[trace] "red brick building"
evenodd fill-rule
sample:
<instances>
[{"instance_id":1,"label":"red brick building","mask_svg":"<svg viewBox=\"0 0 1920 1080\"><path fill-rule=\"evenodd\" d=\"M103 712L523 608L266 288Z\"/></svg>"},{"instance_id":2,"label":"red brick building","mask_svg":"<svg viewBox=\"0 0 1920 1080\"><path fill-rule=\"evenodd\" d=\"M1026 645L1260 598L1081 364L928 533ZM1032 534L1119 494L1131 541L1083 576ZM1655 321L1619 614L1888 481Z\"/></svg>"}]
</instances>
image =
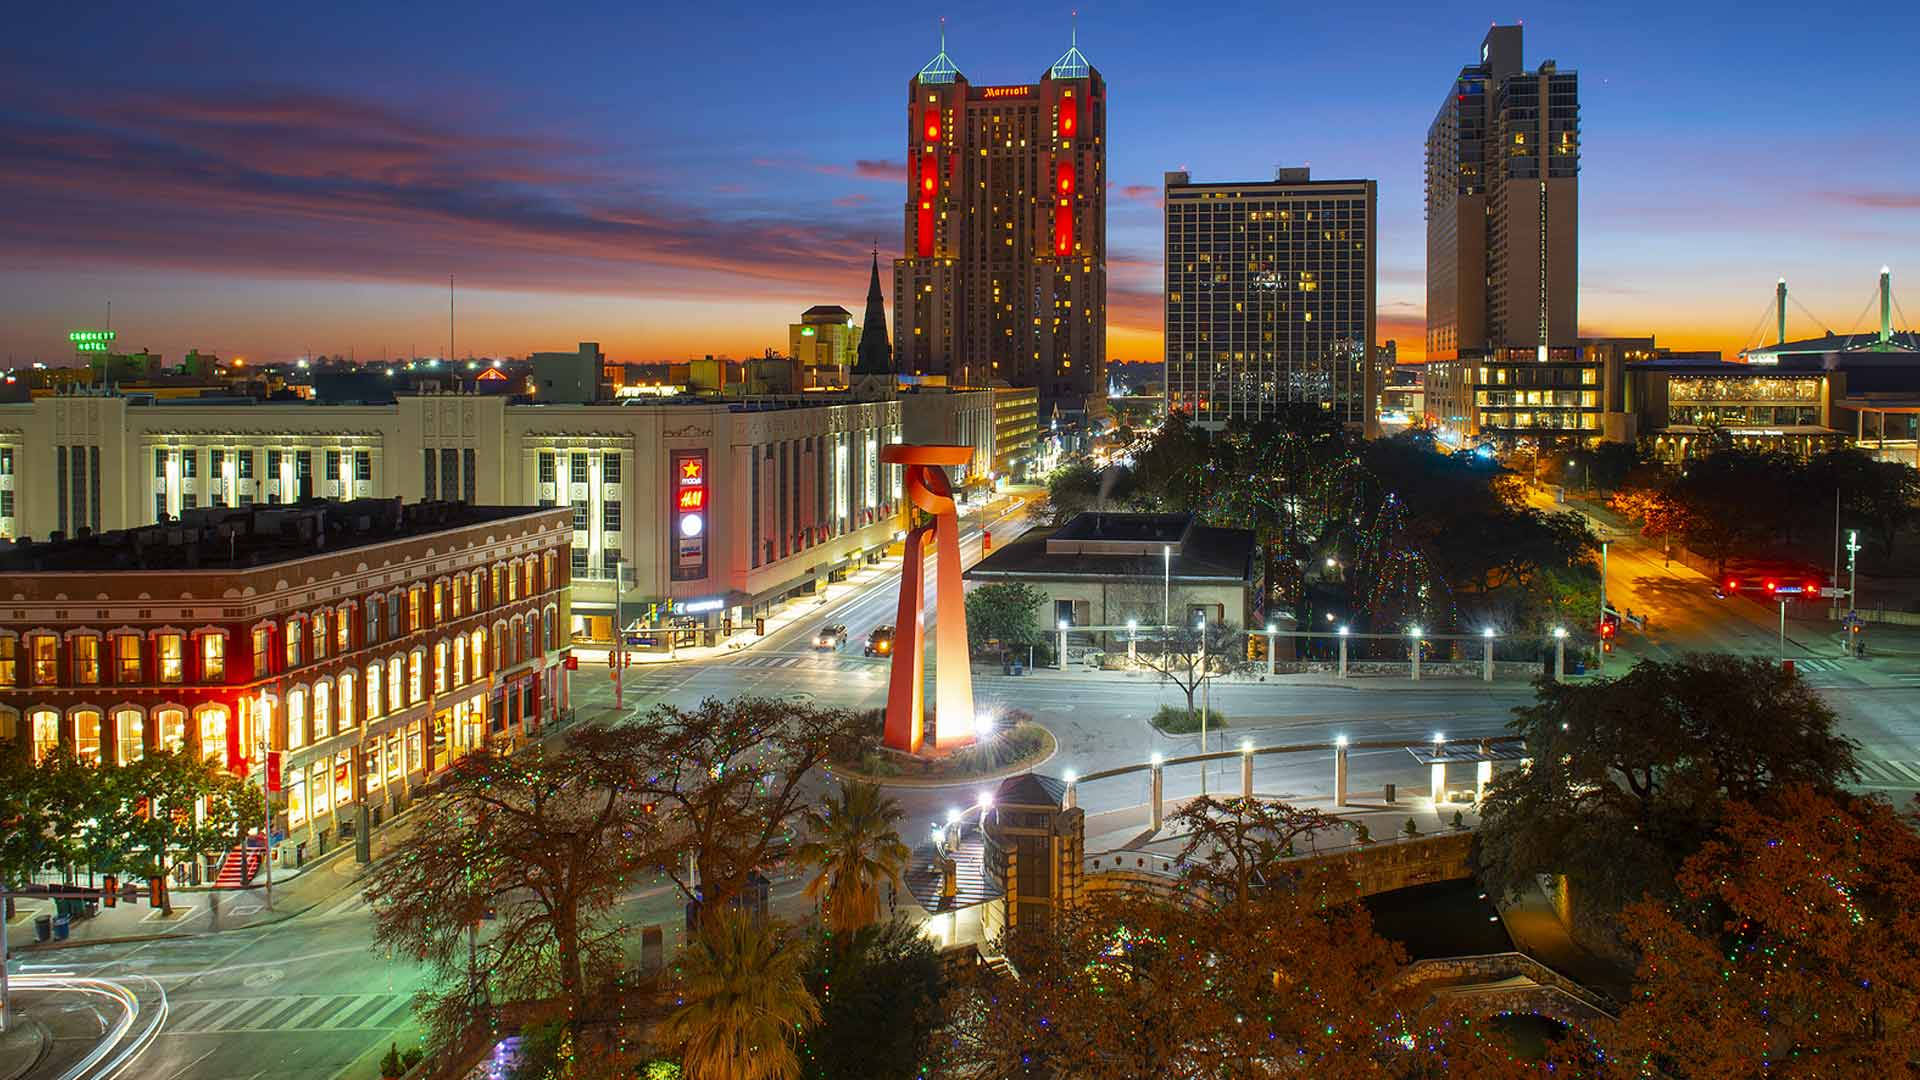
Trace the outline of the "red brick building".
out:
<instances>
[{"instance_id":1,"label":"red brick building","mask_svg":"<svg viewBox=\"0 0 1920 1080\"><path fill-rule=\"evenodd\" d=\"M63 743L84 759L111 767L163 747L211 756L238 774L260 776L265 752L279 753L281 785L271 799L282 862L303 842L312 855L341 837L340 825L364 809L373 822L434 773L482 744L514 746L566 709L571 510L365 500L190 511L180 521L70 540L0 548L0 738L14 737L36 760Z\"/></svg>"}]
</instances>

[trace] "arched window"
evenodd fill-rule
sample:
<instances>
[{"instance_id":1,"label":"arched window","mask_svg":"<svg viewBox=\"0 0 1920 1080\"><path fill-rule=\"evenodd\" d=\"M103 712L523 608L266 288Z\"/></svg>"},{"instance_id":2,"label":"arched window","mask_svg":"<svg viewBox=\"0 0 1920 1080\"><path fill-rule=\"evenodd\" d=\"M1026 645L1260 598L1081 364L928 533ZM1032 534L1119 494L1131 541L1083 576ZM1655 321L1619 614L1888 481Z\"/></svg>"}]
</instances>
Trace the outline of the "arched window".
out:
<instances>
[{"instance_id":1,"label":"arched window","mask_svg":"<svg viewBox=\"0 0 1920 1080\"><path fill-rule=\"evenodd\" d=\"M287 740L286 745L291 751L303 748L308 742L307 690L303 687L295 687L288 691L286 698Z\"/></svg>"},{"instance_id":2,"label":"arched window","mask_svg":"<svg viewBox=\"0 0 1920 1080\"><path fill-rule=\"evenodd\" d=\"M337 653L343 654L351 650L352 601L341 602L336 609L334 623L335 647Z\"/></svg>"},{"instance_id":3,"label":"arched window","mask_svg":"<svg viewBox=\"0 0 1920 1080\"><path fill-rule=\"evenodd\" d=\"M468 654L463 638L456 636L451 647L452 667L452 685L456 687L464 685L467 680L466 665L466 658Z\"/></svg>"},{"instance_id":4,"label":"arched window","mask_svg":"<svg viewBox=\"0 0 1920 1080\"><path fill-rule=\"evenodd\" d=\"M544 649L541 614L537 611L532 611L527 614L528 637L530 644L530 654L533 649Z\"/></svg>"},{"instance_id":5,"label":"arched window","mask_svg":"<svg viewBox=\"0 0 1920 1080\"><path fill-rule=\"evenodd\" d=\"M444 640L435 643L433 653L433 689L436 694L445 692L448 688L447 646Z\"/></svg>"},{"instance_id":6,"label":"arched window","mask_svg":"<svg viewBox=\"0 0 1920 1080\"><path fill-rule=\"evenodd\" d=\"M132 707L122 707L114 710L112 714L117 749L115 762L124 765L144 758L144 717L140 709Z\"/></svg>"},{"instance_id":7,"label":"arched window","mask_svg":"<svg viewBox=\"0 0 1920 1080\"><path fill-rule=\"evenodd\" d=\"M484 575L482 571L475 571L467 578L468 600L468 611L477 612L481 607L481 589L482 579Z\"/></svg>"},{"instance_id":8,"label":"arched window","mask_svg":"<svg viewBox=\"0 0 1920 1080\"><path fill-rule=\"evenodd\" d=\"M19 713L10 707L0 706L0 740L13 740L19 738Z\"/></svg>"},{"instance_id":9,"label":"arched window","mask_svg":"<svg viewBox=\"0 0 1920 1080\"><path fill-rule=\"evenodd\" d=\"M208 705L200 708L196 713L199 747L198 752L203 759L209 759L224 768L228 762L227 734L228 730L228 712L224 706Z\"/></svg>"},{"instance_id":10,"label":"arched window","mask_svg":"<svg viewBox=\"0 0 1920 1080\"><path fill-rule=\"evenodd\" d=\"M542 557L542 590L551 590L555 585L556 555L551 551L546 551Z\"/></svg>"},{"instance_id":11,"label":"arched window","mask_svg":"<svg viewBox=\"0 0 1920 1080\"><path fill-rule=\"evenodd\" d=\"M389 658L387 665L387 706L389 712L396 712L404 707L404 662L402 657L397 655Z\"/></svg>"},{"instance_id":12,"label":"arched window","mask_svg":"<svg viewBox=\"0 0 1920 1080\"><path fill-rule=\"evenodd\" d=\"M436 581L432 584L431 601L432 624L437 626L444 622L445 609L445 595L446 587L444 582Z\"/></svg>"},{"instance_id":13,"label":"arched window","mask_svg":"<svg viewBox=\"0 0 1920 1080\"><path fill-rule=\"evenodd\" d=\"M377 661L368 664L365 670L365 718L370 721L383 715L381 686L382 678L382 665Z\"/></svg>"},{"instance_id":14,"label":"arched window","mask_svg":"<svg viewBox=\"0 0 1920 1080\"><path fill-rule=\"evenodd\" d=\"M518 663L529 658L532 652L528 624L524 618L517 616L511 621L511 636L513 640L513 662Z\"/></svg>"},{"instance_id":15,"label":"arched window","mask_svg":"<svg viewBox=\"0 0 1920 1080\"><path fill-rule=\"evenodd\" d=\"M317 661L327 656L329 612L324 608L314 612L310 618L311 646L312 658Z\"/></svg>"},{"instance_id":16,"label":"arched window","mask_svg":"<svg viewBox=\"0 0 1920 1080\"><path fill-rule=\"evenodd\" d=\"M472 674L475 679L479 678L485 673L486 650L486 635L483 628L476 628L471 632L470 641L470 665Z\"/></svg>"},{"instance_id":17,"label":"arched window","mask_svg":"<svg viewBox=\"0 0 1920 1080\"><path fill-rule=\"evenodd\" d=\"M352 728L356 722L355 712L358 706L358 700L355 695L355 676L351 671L338 676L337 685L338 727L343 731Z\"/></svg>"},{"instance_id":18,"label":"arched window","mask_svg":"<svg viewBox=\"0 0 1920 1080\"><path fill-rule=\"evenodd\" d=\"M303 639L303 621L297 617L287 620L284 630L285 669L290 670L302 665Z\"/></svg>"},{"instance_id":19,"label":"arched window","mask_svg":"<svg viewBox=\"0 0 1920 1080\"><path fill-rule=\"evenodd\" d=\"M364 602L365 617L362 646L372 645L381 639L381 598L377 596L369 596Z\"/></svg>"},{"instance_id":20,"label":"arched window","mask_svg":"<svg viewBox=\"0 0 1920 1080\"><path fill-rule=\"evenodd\" d=\"M545 612L543 620L545 631L545 650L551 652L558 651L561 647L556 607L548 607Z\"/></svg>"},{"instance_id":21,"label":"arched window","mask_svg":"<svg viewBox=\"0 0 1920 1080\"><path fill-rule=\"evenodd\" d=\"M329 737L332 732L332 684L325 678L316 681L313 687L312 702L312 737L316 742Z\"/></svg>"},{"instance_id":22,"label":"arched window","mask_svg":"<svg viewBox=\"0 0 1920 1080\"><path fill-rule=\"evenodd\" d=\"M417 649L409 654L408 661L407 687L409 704L419 704L425 697L424 675L425 659L424 650Z\"/></svg>"},{"instance_id":23,"label":"arched window","mask_svg":"<svg viewBox=\"0 0 1920 1080\"><path fill-rule=\"evenodd\" d=\"M57 711L43 706L29 711L30 745L32 761L37 764L42 761L59 746L60 717Z\"/></svg>"},{"instance_id":24,"label":"arched window","mask_svg":"<svg viewBox=\"0 0 1920 1080\"><path fill-rule=\"evenodd\" d=\"M19 685L19 640L12 632L0 632L0 688L11 688Z\"/></svg>"},{"instance_id":25,"label":"arched window","mask_svg":"<svg viewBox=\"0 0 1920 1080\"><path fill-rule=\"evenodd\" d=\"M506 646L504 640L506 636L504 622L495 622L493 629L492 649L491 658L491 670L498 671L504 666L503 650Z\"/></svg>"},{"instance_id":26,"label":"arched window","mask_svg":"<svg viewBox=\"0 0 1920 1080\"><path fill-rule=\"evenodd\" d=\"M187 737L186 728L187 716L185 710L174 706L164 706L154 711L153 715L157 736L157 744L160 749L175 753L185 752Z\"/></svg>"},{"instance_id":27,"label":"arched window","mask_svg":"<svg viewBox=\"0 0 1920 1080\"><path fill-rule=\"evenodd\" d=\"M460 572L453 577L450 592L450 599L452 615L457 618L463 615L466 603L467 575Z\"/></svg>"},{"instance_id":28,"label":"arched window","mask_svg":"<svg viewBox=\"0 0 1920 1080\"><path fill-rule=\"evenodd\" d=\"M99 765L102 759L102 714L97 708L79 708L69 713L74 725L74 746L76 758L89 765Z\"/></svg>"}]
</instances>

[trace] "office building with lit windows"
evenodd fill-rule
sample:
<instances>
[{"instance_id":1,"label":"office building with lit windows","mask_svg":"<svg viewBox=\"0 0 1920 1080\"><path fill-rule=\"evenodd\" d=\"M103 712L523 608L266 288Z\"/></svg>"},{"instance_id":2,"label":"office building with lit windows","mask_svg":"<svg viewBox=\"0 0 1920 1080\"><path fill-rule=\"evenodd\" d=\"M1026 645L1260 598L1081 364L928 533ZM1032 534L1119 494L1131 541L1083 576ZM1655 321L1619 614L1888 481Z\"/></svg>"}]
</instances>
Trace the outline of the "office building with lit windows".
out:
<instances>
[{"instance_id":1,"label":"office building with lit windows","mask_svg":"<svg viewBox=\"0 0 1920 1080\"><path fill-rule=\"evenodd\" d=\"M1101 411L1105 391L1106 283L1106 104L1104 80L1076 47L1071 48L1032 85L973 85L947 55L942 51L909 81L907 105L907 198L904 208L904 256L894 263L894 358L901 375L945 375L953 386L983 387L997 381L1039 390L1042 419Z\"/></svg>"},{"instance_id":2,"label":"office building with lit windows","mask_svg":"<svg viewBox=\"0 0 1920 1080\"><path fill-rule=\"evenodd\" d=\"M1266 417L1287 406L1320 407L1356 431L1372 433L1375 422L1375 324L1376 182L1371 180L1313 180L1306 168L1287 168L1270 181L1195 183L1185 171L1165 175L1165 348L1168 407L1211 429Z\"/></svg>"},{"instance_id":3,"label":"office building with lit windows","mask_svg":"<svg viewBox=\"0 0 1920 1080\"><path fill-rule=\"evenodd\" d=\"M380 821L437 772L483 746L511 749L568 708L569 516L565 510L364 499L198 508L164 524L0 547L0 575L7 583L0 633L0 738L38 761L60 747L93 766L123 766L157 750L188 752L268 783L276 860L289 865Z\"/></svg>"}]
</instances>

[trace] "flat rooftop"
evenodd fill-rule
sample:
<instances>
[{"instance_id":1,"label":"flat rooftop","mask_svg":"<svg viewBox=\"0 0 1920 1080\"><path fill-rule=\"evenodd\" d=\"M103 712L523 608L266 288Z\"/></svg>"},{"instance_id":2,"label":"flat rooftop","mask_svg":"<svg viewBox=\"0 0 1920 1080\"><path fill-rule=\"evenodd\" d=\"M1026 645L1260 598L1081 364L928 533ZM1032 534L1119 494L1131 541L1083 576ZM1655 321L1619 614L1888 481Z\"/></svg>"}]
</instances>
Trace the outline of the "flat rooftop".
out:
<instances>
[{"instance_id":1,"label":"flat rooftop","mask_svg":"<svg viewBox=\"0 0 1920 1080\"><path fill-rule=\"evenodd\" d=\"M258 504L233 508L202 508L185 512L179 520L131 529L38 542L23 539L0 547L0 573L20 574L171 570L203 571L251 569L513 518L553 513L554 509L522 506L481 506L441 501L404 504L398 499L361 499L346 501L315 499L292 504Z\"/></svg>"}]
</instances>

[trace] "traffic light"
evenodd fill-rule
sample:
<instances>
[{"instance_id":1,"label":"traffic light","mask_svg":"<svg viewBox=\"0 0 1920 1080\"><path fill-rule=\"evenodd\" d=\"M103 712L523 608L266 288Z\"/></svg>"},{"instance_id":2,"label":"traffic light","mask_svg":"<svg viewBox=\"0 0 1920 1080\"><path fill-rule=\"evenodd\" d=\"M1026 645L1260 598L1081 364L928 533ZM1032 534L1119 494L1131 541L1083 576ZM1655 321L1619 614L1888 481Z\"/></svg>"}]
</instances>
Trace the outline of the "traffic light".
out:
<instances>
[{"instance_id":1,"label":"traffic light","mask_svg":"<svg viewBox=\"0 0 1920 1080\"><path fill-rule=\"evenodd\" d=\"M1776 592L1779 584L1773 580L1767 580L1764 584L1764 590L1768 596L1773 596Z\"/></svg>"},{"instance_id":2,"label":"traffic light","mask_svg":"<svg viewBox=\"0 0 1920 1080\"><path fill-rule=\"evenodd\" d=\"M1599 621L1597 630L1600 637L1605 641L1609 641L1614 638L1617 632L1618 623L1616 618L1610 615L1604 617ZM1610 643L1608 649L1610 650Z\"/></svg>"}]
</instances>

